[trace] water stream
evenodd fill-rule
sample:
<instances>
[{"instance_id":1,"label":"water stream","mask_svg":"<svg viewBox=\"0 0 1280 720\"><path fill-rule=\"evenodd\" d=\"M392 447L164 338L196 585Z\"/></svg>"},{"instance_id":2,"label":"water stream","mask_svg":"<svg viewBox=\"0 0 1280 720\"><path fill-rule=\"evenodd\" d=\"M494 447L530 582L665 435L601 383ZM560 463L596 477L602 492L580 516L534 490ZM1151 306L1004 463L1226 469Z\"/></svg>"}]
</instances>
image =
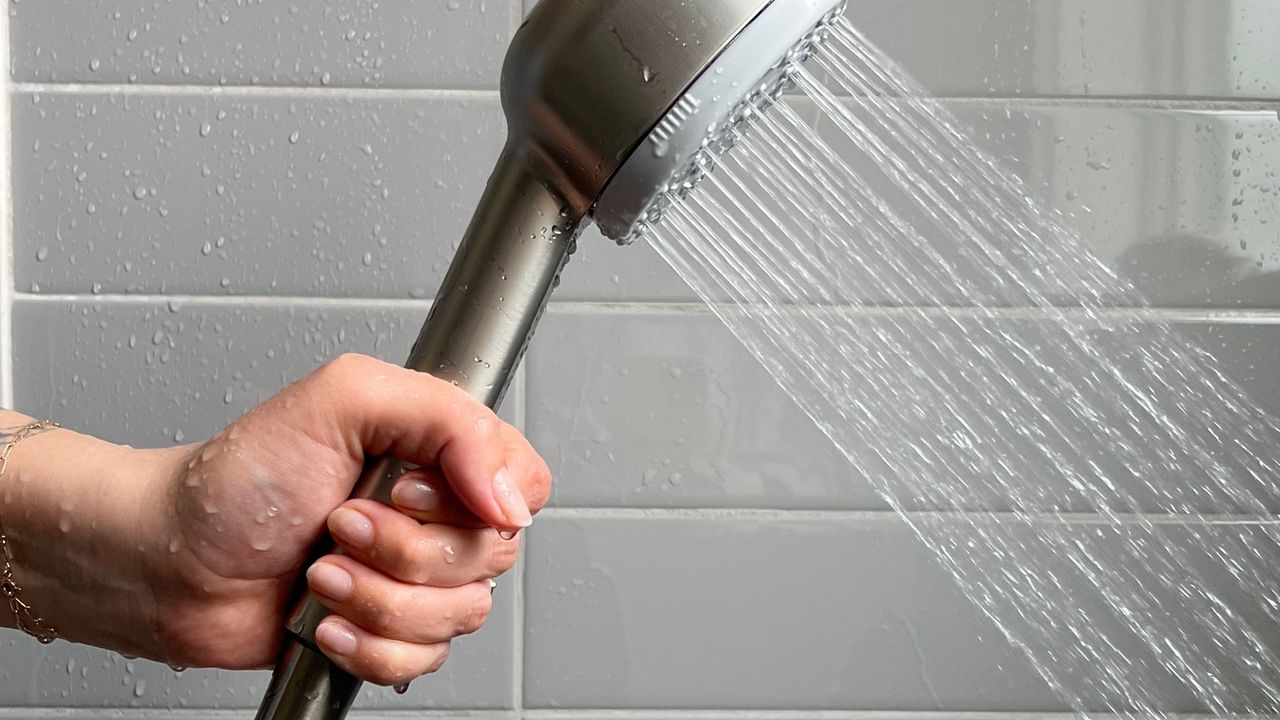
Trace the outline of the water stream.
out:
<instances>
[{"instance_id":1,"label":"water stream","mask_svg":"<svg viewBox=\"0 0 1280 720\"><path fill-rule=\"evenodd\" d=\"M797 93L759 110L698 188L645 236L806 411L953 575L967 596L1026 654L1046 681L1077 711L1151 716L1190 713L1235 715L1280 712L1280 457L1280 425L1218 371L1216 361L1145 304L1139 292L1097 259L1070 223L1028 197L1034 194L978 145L958 120L846 22L839 20L816 57L790 68Z\"/></svg>"}]
</instances>

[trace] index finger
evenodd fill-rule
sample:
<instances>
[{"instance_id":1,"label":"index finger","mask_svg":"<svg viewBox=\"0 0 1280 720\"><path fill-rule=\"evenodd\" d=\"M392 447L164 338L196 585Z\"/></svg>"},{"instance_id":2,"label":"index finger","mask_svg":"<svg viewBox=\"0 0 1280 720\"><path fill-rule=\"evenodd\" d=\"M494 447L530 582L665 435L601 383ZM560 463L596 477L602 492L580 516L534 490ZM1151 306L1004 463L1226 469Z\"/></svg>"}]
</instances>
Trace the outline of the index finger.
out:
<instances>
[{"instance_id":1,"label":"index finger","mask_svg":"<svg viewBox=\"0 0 1280 720\"><path fill-rule=\"evenodd\" d=\"M344 449L355 458L389 453L406 462L428 467L438 465L461 502L483 521L499 529L516 530L532 524L531 512L507 464L501 420L489 409L458 388L443 380L364 356L345 354L300 384L297 392L306 402L293 405L297 412L309 414L299 427L315 426L317 418L327 420L319 430L331 447Z\"/></svg>"},{"instance_id":2,"label":"index finger","mask_svg":"<svg viewBox=\"0 0 1280 720\"><path fill-rule=\"evenodd\" d=\"M405 472L397 480L391 492L391 501L398 510L421 522L443 523L464 527L484 525L458 498L440 468L424 467ZM504 423L500 432L503 437L506 466L514 475L517 486L525 500L531 513L536 513L548 503L551 486L551 475L547 464L517 429Z\"/></svg>"}]
</instances>

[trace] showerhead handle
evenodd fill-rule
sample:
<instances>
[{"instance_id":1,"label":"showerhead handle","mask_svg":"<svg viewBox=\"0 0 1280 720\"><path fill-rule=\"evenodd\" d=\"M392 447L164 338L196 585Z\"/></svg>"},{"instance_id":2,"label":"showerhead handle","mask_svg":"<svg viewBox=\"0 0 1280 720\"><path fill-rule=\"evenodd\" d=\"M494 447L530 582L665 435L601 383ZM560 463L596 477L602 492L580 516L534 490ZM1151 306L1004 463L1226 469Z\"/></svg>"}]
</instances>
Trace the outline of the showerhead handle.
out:
<instances>
[{"instance_id":1,"label":"showerhead handle","mask_svg":"<svg viewBox=\"0 0 1280 720\"><path fill-rule=\"evenodd\" d=\"M502 96L510 137L407 365L452 382L492 408L500 403L589 213L594 215L607 235L621 240L632 236L688 178L710 136L733 120L735 105L748 102L795 42L806 47L804 35L840 7L840 0L541 0L514 38L504 66ZM332 665L316 648L314 631L328 611L301 588L301 599L288 621L285 642L269 689L257 716L259 720L338 720L346 715L361 683ZM392 458L376 458L367 464L354 496L388 501L392 483L404 467ZM331 539L315 549L315 558L334 549Z\"/></svg>"},{"instance_id":2,"label":"showerhead handle","mask_svg":"<svg viewBox=\"0 0 1280 720\"><path fill-rule=\"evenodd\" d=\"M505 149L406 365L453 383L490 408L498 408L562 270L574 248L586 211L572 206L555 193L537 159L513 139ZM315 646L315 629L329 612L303 588L299 602L287 622L285 641L270 685L256 718L260 720L338 720L346 715L362 683L333 665ZM389 502L391 486L405 467L393 458L370 458L352 496ZM335 544L327 536L313 552L312 559L334 551Z\"/></svg>"}]
</instances>

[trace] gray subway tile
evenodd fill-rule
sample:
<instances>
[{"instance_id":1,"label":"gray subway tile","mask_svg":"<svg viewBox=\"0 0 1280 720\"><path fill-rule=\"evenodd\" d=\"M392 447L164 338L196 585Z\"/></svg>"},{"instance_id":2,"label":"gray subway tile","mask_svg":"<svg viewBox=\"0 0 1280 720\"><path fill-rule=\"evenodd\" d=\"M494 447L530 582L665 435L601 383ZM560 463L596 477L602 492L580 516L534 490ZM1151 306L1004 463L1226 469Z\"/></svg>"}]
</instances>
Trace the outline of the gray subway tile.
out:
<instances>
[{"instance_id":1,"label":"gray subway tile","mask_svg":"<svg viewBox=\"0 0 1280 720\"><path fill-rule=\"evenodd\" d=\"M307 306L224 304L214 301L181 302L176 300L165 303L71 303L22 300L15 305L15 387L18 410L64 419L79 430L115 442L147 447L194 441L211 435L246 411L340 354L358 351L399 365L407 357L429 308L425 305L351 307L332 302ZM523 387L518 378L501 413L509 421L514 421Z\"/></svg>"},{"instance_id":2,"label":"gray subway tile","mask_svg":"<svg viewBox=\"0 0 1280 720\"><path fill-rule=\"evenodd\" d=\"M151 96L25 93L14 97L16 280L19 290L66 293L264 294L432 298L503 142L503 119L496 100L295 98L212 95Z\"/></svg>"},{"instance_id":3,"label":"gray subway tile","mask_svg":"<svg viewBox=\"0 0 1280 720\"><path fill-rule=\"evenodd\" d=\"M112 441L148 447L196 441L214 432L285 385L342 352L365 352L396 363L406 355L425 313L424 309L224 306L213 304L72 304L23 301L15 306L16 408L29 414L58 419L68 426ZM106 652L59 643L45 648L19 638L0 648L0 666L10 677L0 684L0 706L255 707L266 681L262 673L239 674L192 670L177 676L162 666L119 659ZM488 626L476 636L460 639L443 673L416 683L406 697L372 689L360 701L367 707L406 708L509 708L513 702L514 593L501 593Z\"/></svg>"},{"instance_id":4,"label":"gray subway tile","mask_svg":"<svg viewBox=\"0 0 1280 720\"><path fill-rule=\"evenodd\" d=\"M966 102L950 101L944 105L954 112L975 142L1027 183L1023 191L1049 213L1063 216L1082 239L1084 248L1131 284L1154 306L1280 308L1280 244L1272 227L1280 213L1280 124L1274 111L1208 111ZM651 247L616 248L593 233L583 240L581 258L567 269L562 299L688 301L697 297L673 270L667 269ZM882 304L964 304L957 282L922 281L904 292L890 292L875 277L885 262L868 253L866 282L842 286L845 300ZM991 284L987 269L961 257L955 242L942 235L924 216L904 215L955 268L957 273L981 291ZM899 193L868 159L828 122L818 125L833 151L850 160L872 190L891 200ZM813 105L794 99L795 109L808 119L817 119ZM1055 300L1069 304L1078 300L1060 294Z\"/></svg>"},{"instance_id":5,"label":"gray subway tile","mask_svg":"<svg viewBox=\"0 0 1280 720\"><path fill-rule=\"evenodd\" d=\"M502 120L496 102L439 100L329 101L315 99L18 95L15 104L16 281L19 290L46 292L141 292L406 297L431 297L474 208L501 142ZM1154 305L1180 307L1278 307L1280 253L1270 226L1280 209L1280 186L1274 171L1280 128L1273 114L1024 106L1017 110L960 103L951 107L1049 209L1066 214L1094 253L1136 285ZM689 301L695 295L649 246L618 248L591 230L566 274L561 299L620 301ZM922 286L910 298L875 290L873 285L848 291L858 299L883 304L961 302L954 285Z\"/></svg>"},{"instance_id":6,"label":"gray subway tile","mask_svg":"<svg viewBox=\"0 0 1280 720\"><path fill-rule=\"evenodd\" d=\"M1250 0L1228 0L1210 3L1169 3L1164 0L1052 0L1030 3L1019 0L875 0L850 3L848 16L870 40L917 77L932 92L949 95L1051 95L1245 98L1280 97L1280 51L1271 40L1280 29L1280 12L1273 3Z\"/></svg>"},{"instance_id":7,"label":"gray subway tile","mask_svg":"<svg viewBox=\"0 0 1280 720\"><path fill-rule=\"evenodd\" d=\"M190 669L178 673L164 665L143 660L131 660L105 650L62 642L48 647L16 634L14 639L0 646L0 708L92 708L181 709L185 708L256 709L267 686L269 673ZM512 636L514 624L514 601L509 597L497 597L489 624L476 635L457 640L444 671L415 681L406 695L396 695L389 689L365 685L357 701L356 708L397 710L416 709L502 709L512 707Z\"/></svg>"},{"instance_id":8,"label":"gray subway tile","mask_svg":"<svg viewBox=\"0 0 1280 720\"><path fill-rule=\"evenodd\" d=\"M557 479L556 504L567 506L705 506L819 508L834 507L882 507L868 482L852 479L848 462L737 340L710 313L644 312L615 313L552 308L535 338L528 361L528 427L532 443L544 453Z\"/></svg>"},{"instance_id":9,"label":"gray subway tile","mask_svg":"<svg viewBox=\"0 0 1280 720\"><path fill-rule=\"evenodd\" d=\"M997 153L1051 211L1060 212L1094 255L1137 289L1154 306L1280 308L1280 243L1271 227L1280 213L1280 183L1274 169L1280 148L1280 123L1274 112L1123 110L1064 108L1029 109L1025 112L971 108L959 114L995 147L1017 149Z\"/></svg>"},{"instance_id":10,"label":"gray subway tile","mask_svg":"<svg viewBox=\"0 0 1280 720\"><path fill-rule=\"evenodd\" d=\"M15 374L18 408L30 413L66 419L79 430L115 442L146 447L193 441L209 436L292 381L299 379L345 351L364 352L394 363L406 355L421 317L413 310L223 306L200 303L64 303L20 301L15 308Z\"/></svg>"},{"instance_id":11,"label":"gray subway tile","mask_svg":"<svg viewBox=\"0 0 1280 720\"><path fill-rule=\"evenodd\" d=\"M689 708L878 711L1065 712L1070 708L1037 674L1031 662L966 595L901 519L890 514L839 517L583 515L544 518L531 536L527 582L526 705L532 708ZM1229 579L1214 549L1245 558L1244 538L1256 543L1266 528L1171 525L1157 529L1088 523L1046 526L1010 522L996 533L1029 550L1017 560L1059 580L1071 595L1071 608L1110 641L1121 665L1132 662L1149 685L1137 690L1155 695L1170 712L1201 712L1187 681L1143 663L1147 652L1127 619L1053 546L1038 544L1044 532L1076 544L1102 567L1157 585L1148 590L1167 616L1140 620L1163 630L1181 622L1191 632L1171 644L1190 654L1204 620L1180 604L1158 568L1126 566L1127 541L1160 543L1186 559L1188 578L1198 572L1238 621L1262 631L1262 641L1274 648L1279 639L1260 599ZM1002 605L995 616L1040 658L1051 657L1056 680L1072 690L1091 687L1101 672L1072 655L1058 629L1049 631L1049 648ZM1231 675L1235 696L1221 698L1231 708L1266 706L1255 685ZM950 529L933 525L929 537L964 543L969 521L953 517ZM1205 644L1205 662L1226 667L1237 659ZM974 555L974 567L987 569L1008 559ZM1082 706L1092 711L1106 708L1101 696L1086 695ZM979 588L1010 588L1003 579ZM1268 551L1259 563L1274 562L1274 545Z\"/></svg>"},{"instance_id":12,"label":"gray subway tile","mask_svg":"<svg viewBox=\"0 0 1280 720\"><path fill-rule=\"evenodd\" d=\"M904 405L913 396L956 408L955 422L976 432L987 453L1000 452L1038 476L1027 505L1055 511L1085 511L1101 506L1069 483L1070 473L1042 470L1049 466L1016 423L1055 423L1057 433L1042 444L1060 457L1095 462L1089 485L1101 488L1099 472L1118 489L1103 493L1119 512L1133 504L1149 512L1176 507L1175 499L1203 512L1242 512L1230 502L1156 487L1192 489L1209 481L1201 464L1188 459L1170 477L1150 478L1123 459L1115 437L1086 428L1070 402L1079 397L1104 427L1123 428L1136 401L1109 402L1121 388L1105 369L1112 364L1154 396L1158 407L1173 411L1176 402L1141 363L1145 351L1188 346L1203 349L1217 359L1211 367L1230 379L1262 417L1280 418L1280 390L1268 361L1280 351L1280 326L1272 324L1190 323L1176 325L1170 338L1159 337L1166 325L1105 326L1088 334L1099 355L1086 357L1058 322L1041 320L904 322L871 315L853 317L849 324L860 337L889 339L850 345L843 350L855 381L879 389L865 400L871 426L864 435L841 429L850 463L712 314L556 307L534 341L528 364L527 427L535 446L541 448L557 477L556 504L567 507L708 507L814 509L884 509L887 496L907 508L1002 510L1014 500L980 465L966 462L960 449L938 456L955 478L938 474L937 490L965 480L966 498L948 498L912 487L912 475L890 462L876 444L890 437L899 445L945 436L949 421L940 411L917 416ZM1020 373L1036 408L1025 406L1011 384L974 382L974 372ZM890 345L900 339L907 361L889 370L868 371L858 357L899 352ZM1204 410L1227 417L1236 412L1223 399L1207 397ZM1072 391L1052 397L1042 381L1070 382ZM1028 369L1013 349L1030 349L1041 369ZM1280 506L1274 493L1252 488L1268 507ZM1138 443L1161 442L1153 422ZM917 375L923 371L942 389L930 392ZM1229 464L1239 459L1225 448L1212 452ZM1273 458L1274 449L1246 443L1249 450ZM1231 474L1246 483L1245 466L1231 465ZM1163 372L1173 379L1181 368L1167 361ZM815 406L814 411L831 419L833 409Z\"/></svg>"},{"instance_id":13,"label":"gray subway tile","mask_svg":"<svg viewBox=\"0 0 1280 720\"><path fill-rule=\"evenodd\" d=\"M526 600L529 623L525 644L526 706L533 708L669 708L897 710L1057 710L1063 708L1022 657L962 595L899 521L889 516L864 522L705 518L546 518L530 534Z\"/></svg>"},{"instance_id":14,"label":"gray subway tile","mask_svg":"<svg viewBox=\"0 0 1280 720\"><path fill-rule=\"evenodd\" d=\"M1280 51L1271 40L1280 30L1280 10L1264 0L1227 0L1211 3L1170 4L1164 0L1052 0L1030 3L1019 0L861 0L849 3L846 15L864 36L935 94L955 96L1050 96L1208 98L1280 98ZM526 13L537 2L525 0Z\"/></svg>"},{"instance_id":15,"label":"gray subway tile","mask_svg":"<svg viewBox=\"0 0 1280 720\"><path fill-rule=\"evenodd\" d=\"M139 708L194 708L243 709L256 708L268 683L268 673L191 669L178 673L163 665L143 660L130 660L103 650L63 642L48 647L18 636L0 647L0 707ZM356 704L359 709L499 709L513 707L512 665L514 621L514 603L511 592L497 594L489 624L477 634L457 640L444 670L415 682L405 696L396 695L389 689L366 686Z\"/></svg>"},{"instance_id":16,"label":"gray subway tile","mask_svg":"<svg viewBox=\"0 0 1280 720\"><path fill-rule=\"evenodd\" d=\"M23 0L11 3L13 77L18 80L36 82L311 85L435 88L496 88L502 59L513 30L513 7L509 1L422 2L395 0L378 3L296 3L292 4L213 2L194 6L171 2L142 4L116 0Z\"/></svg>"},{"instance_id":17,"label":"gray subway tile","mask_svg":"<svg viewBox=\"0 0 1280 720\"><path fill-rule=\"evenodd\" d=\"M579 251L575 254L562 275L563 283L555 299L615 302L688 302L697 300L696 294L664 260L651 244L643 240L622 248L604 236L593 226L585 231L579 241Z\"/></svg>"}]
</instances>

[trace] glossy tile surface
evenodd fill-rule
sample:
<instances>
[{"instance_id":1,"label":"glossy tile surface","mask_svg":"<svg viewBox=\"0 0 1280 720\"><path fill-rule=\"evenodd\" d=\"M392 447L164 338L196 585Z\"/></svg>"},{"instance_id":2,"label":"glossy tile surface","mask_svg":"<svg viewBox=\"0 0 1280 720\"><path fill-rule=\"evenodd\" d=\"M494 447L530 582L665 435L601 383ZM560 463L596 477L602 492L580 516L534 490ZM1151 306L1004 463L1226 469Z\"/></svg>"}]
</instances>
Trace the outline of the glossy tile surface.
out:
<instances>
[{"instance_id":1,"label":"glossy tile surface","mask_svg":"<svg viewBox=\"0 0 1280 720\"><path fill-rule=\"evenodd\" d=\"M7 0L10 127L0 133L13 154L0 179L12 210L12 232L0 211L0 357L11 359L15 407L118 442L157 447L198 440L342 351L402 361L462 235L506 134L497 90L500 64L527 0ZM874 488L884 477L861 477L648 246L621 248L587 231L503 414L523 424L557 475L556 507L530 530L525 574L503 579L490 627L458 643L444 674L415 683L409 696L367 690L358 718L386 720L425 713L442 720L1035 720L1069 710L891 513ZM1250 401L1280 418L1280 4L1272 0L860 0L848 6L857 28L913 74L1048 208L1066 214L1093 253L1139 287L1153 305L1150 316L1175 318L1184 341L1208 350ZM0 718L227 720L257 706L265 675L169 669L63 643L46 648L0 631ZM1010 337L1037 343L1065 382L1089 383L1088 373L1063 367L1052 333L1014 310L996 322ZM896 297L850 288L871 305L954 304L961 298L950 282ZM973 359L960 351L932 369L944 378ZM1043 485L1045 496L1082 508L1069 488ZM1119 334L1105 352L1116 363L1134 357ZM1099 443L1097 459L1111 468L1117 456ZM1163 681L1174 706L1197 710ZM1221 564L1200 569L1223 588ZM1189 469L1166 480L1193 486Z\"/></svg>"},{"instance_id":2,"label":"glossy tile surface","mask_svg":"<svg viewBox=\"0 0 1280 720\"><path fill-rule=\"evenodd\" d=\"M134 96L36 93L15 96L15 236L16 286L24 291L50 293L261 294L432 299L495 159L502 134L502 118L496 100L446 99L345 100L246 96Z\"/></svg>"},{"instance_id":3,"label":"glossy tile surface","mask_svg":"<svg viewBox=\"0 0 1280 720\"><path fill-rule=\"evenodd\" d=\"M124 0L19 0L10 4L13 76L20 81L53 82L345 87L496 88L501 61L515 26L509 2L422 3L405 0L386 2L320 3L209 2L195 5L167 2L137 3Z\"/></svg>"},{"instance_id":4,"label":"glossy tile surface","mask_svg":"<svg viewBox=\"0 0 1280 720\"><path fill-rule=\"evenodd\" d=\"M857 471L710 312L627 311L554 308L536 340L528 364L530 437L545 453L559 481L555 502L564 507L781 508L797 510L888 510L883 488L901 488L887 466L869 475ZM912 386L914 373L925 372L949 390L936 398L956 405L964 426L996 430L980 438L994 450L1027 453L1014 422L1037 420L1025 410L1014 411L1009 421L989 417L991 403L966 392L959 368L993 368L996 361L1017 368L1016 360L992 355L988 325L971 319L912 329L914 365L859 379L894 394ZM1251 403L1280 419L1280 381L1268 360L1280 353L1280 325L1186 323L1174 326L1176 340L1204 349L1218 359L1214 368L1235 383ZM1073 429L1067 437L1043 441L1067 458L1088 458L1107 471L1110 480L1152 513L1160 508L1144 477L1122 466L1111 437ZM1086 388L1070 369L1081 357L1054 321L1009 320L997 323L1012 345L1031 348L1044 373L1057 372ZM1106 361L1120 364L1128 378L1145 378L1125 358L1155 344L1153 329L1099 329L1092 337ZM1033 481L1042 502L1066 511L1084 511L1097 506L1069 487L1063 474L1046 467ZM979 467L965 467L957 451L954 466L939 469L939 479L960 467L964 482L975 492L992 486ZM1063 428L1075 428L1079 420L1066 405L1050 403L1040 409ZM867 468L876 452L875 439L854 439L846 448ZM1008 510L1006 494L976 496L966 510ZM995 406L1018 408L1018 398L1008 385L981 388L996 397ZM901 441L932 437L937 428L922 420L903 431ZM951 338L958 352L942 361L929 350L940 334ZM867 338L888 325L869 315L851 321ZM955 509L895 494L894 501L914 510ZM1163 478L1169 484L1192 487L1199 482L1187 466L1183 475ZM1095 401L1093 406L1118 426L1120 410ZM883 346L871 343L847 352L875 352ZM1101 384L1104 392L1119 392L1118 384Z\"/></svg>"}]
</instances>

